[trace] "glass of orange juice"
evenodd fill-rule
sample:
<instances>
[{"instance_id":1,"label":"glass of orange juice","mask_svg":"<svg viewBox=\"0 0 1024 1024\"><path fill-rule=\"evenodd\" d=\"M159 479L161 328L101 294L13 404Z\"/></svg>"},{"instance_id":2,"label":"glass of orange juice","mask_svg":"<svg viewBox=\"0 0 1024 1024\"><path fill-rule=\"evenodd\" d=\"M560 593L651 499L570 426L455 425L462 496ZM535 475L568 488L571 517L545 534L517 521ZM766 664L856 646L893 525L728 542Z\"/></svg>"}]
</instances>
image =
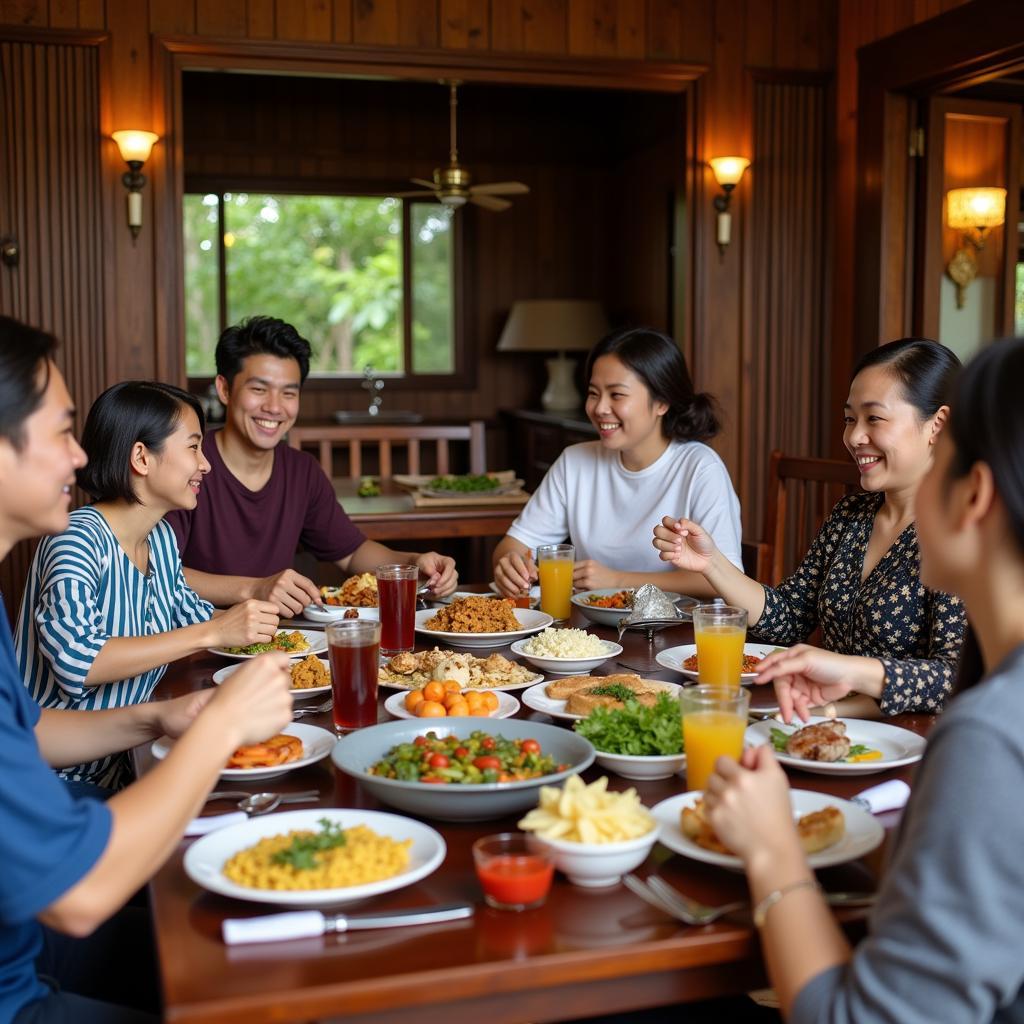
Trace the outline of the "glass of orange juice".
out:
<instances>
[{"instance_id":1,"label":"glass of orange juice","mask_svg":"<svg viewBox=\"0 0 1024 1024\"><path fill-rule=\"evenodd\" d=\"M692 610L698 665L698 676L700 684L712 686L716 685L732 689L740 685L747 623L747 610L740 608L717 603L708 605L699 605Z\"/></svg>"},{"instance_id":2,"label":"glass of orange juice","mask_svg":"<svg viewBox=\"0 0 1024 1024\"><path fill-rule=\"evenodd\" d=\"M538 545L536 558L540 589L540 610L550 615L556 620L565 620L571 617L571 600L573 588L574 546L569 544Z\"/></svg>"},{"instance_id":3,"label":"glass of orange juice","mask_svg":"<svg viewBox=\"0 0 1024 1024\"><path fill-rule=\"evenodd\" d=\"M718 686L697 685L685 688L680 695L680 700L686 767L687 789L703 791L719 757L728 756L738 760L742 754L749 702L749 692L741 687L726 688Z\"/></svg>"}]
</instances>

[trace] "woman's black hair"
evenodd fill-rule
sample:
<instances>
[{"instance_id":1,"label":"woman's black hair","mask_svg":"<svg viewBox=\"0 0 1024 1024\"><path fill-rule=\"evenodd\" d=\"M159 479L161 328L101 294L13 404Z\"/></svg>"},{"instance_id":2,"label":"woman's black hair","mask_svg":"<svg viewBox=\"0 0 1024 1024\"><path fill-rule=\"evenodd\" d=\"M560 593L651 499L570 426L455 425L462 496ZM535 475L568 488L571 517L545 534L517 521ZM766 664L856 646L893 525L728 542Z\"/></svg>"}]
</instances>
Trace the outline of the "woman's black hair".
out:
<instances>
[{"instance_id":1,"label":"woman's black hair","mask_svg":"<svg viewBox=\"0 0 1024 1024\"><path fill-rule=\"evenodd\" d=\"M951 382L961 368L961 362L954 352L938 342L921 338L905 338L876 347L861 358L854 371L854 378L867 367L884 366L899 380L904 399L917 409L922 420L930 419L947 402Z\"/></svg>"},{"instance_id":2,"label":"woman's black hair","mask_svg":"<svg viewBox=\"0 0 1024 1024\"><path fill-rule=\"evenodd\" d=\"M7 440L18 451L24 444L24 422L39 408L49 383L49 366L57 347L57 341L52 335L5 316L0 316L0 438Z\"/></svg>"},{"instance_id":3,"label":"woman's black hair","mask_svg":"<svg viewBox=\"0 0 1024 1024\"><path fill-rule=\"evenodd\" d=\"M635 328L611 334L596 344L587 356L584 379L589 381L597 358L612 354L644 381L652 400L666 403L669 407L662 420L662 429L666 439L682 441L706 440L718 433L719 427L715 400L708 394L696 393L683 355L673 340L665 335L647 328Z\"/></svg>"},{"instance_id":4,"label":"woman's black hair","mask_svg":"<svg viewBox=\"0 0 1024 1024\"><path fill-rule=\"evenodd\" d=\"M140 503L133 487L130 460L133 446L139 441L156 454L161 452L168 437L176 430L186 406L196 413L201 433L205 430L205 417L198 399L180 388L156 381L126 381L110 387L99 396L90 408L83 430L81 445L88 456L88 464L77 472L78 485L97 501L121 500Z\"/></svg>"},{"instance_id":5,"label":"woman's black hair","mask_svg":"<svg viewBox=\"0 0 1024 1024\"><path fill-rule=\"evenodd\" d=\"M218 341L215 352L216 372L227 380L229 387L241 369L244 359L252 355L267 354L283 359L292 358L298 362L300 370L300 382L304 382L309 372L311 349L309 342L300 336L293 326L279 319L266 316L253 316L225 329Z\"/></svg>"},{"instance_id":6,"label":"woman's black hair","mask_svg":"<svg viewBox=\"0 0 1024 1024\"><path fill-rule=\"evenodd\" d=\"M1024 404L1020 396L1021 383L1024 379L1024 338L1012 338L990 344L970 361L951 387L951 414L946 427L955 449L948 471L950 480L965 477L976 463L983 462L989 467L1019 552L1024 556ZM961 655L955 688L957 692L977 684L985 674L979 646L973 630L969 625Z\"/></svg>"}]
</instances>

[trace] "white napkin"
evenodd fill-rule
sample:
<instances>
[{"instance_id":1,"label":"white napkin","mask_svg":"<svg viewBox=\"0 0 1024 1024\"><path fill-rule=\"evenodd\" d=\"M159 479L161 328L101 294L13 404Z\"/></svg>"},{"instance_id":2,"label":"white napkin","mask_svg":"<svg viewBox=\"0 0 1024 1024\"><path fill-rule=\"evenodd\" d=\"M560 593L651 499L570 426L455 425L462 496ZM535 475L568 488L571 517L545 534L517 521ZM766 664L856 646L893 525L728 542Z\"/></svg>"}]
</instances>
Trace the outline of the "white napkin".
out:
<instances>
[{"instance_id":1,"label":"white napkin","mask_svg":"<svg viewBox=\"0 0 1024 1024\"><path fill-rule=\"evenodd\" d=\"M186 837L193 836L199 836L223 827L246 821L248 817L244 811L238 811L203 817L193 819L186 827L184 834Z\"/></svg>"},{"instance_id":2,"label":"white napkin","mask_svg":"<svg viewBox=\"0 0 1024 1024\"><path fill-rule=\"evenodd\" d=\"M896 779L879 784L861 792L854 800L858 802L864 802L873 814L902 809L906 804L910 795L910 786L904 781Z\"/></svg>"}]
</instances>

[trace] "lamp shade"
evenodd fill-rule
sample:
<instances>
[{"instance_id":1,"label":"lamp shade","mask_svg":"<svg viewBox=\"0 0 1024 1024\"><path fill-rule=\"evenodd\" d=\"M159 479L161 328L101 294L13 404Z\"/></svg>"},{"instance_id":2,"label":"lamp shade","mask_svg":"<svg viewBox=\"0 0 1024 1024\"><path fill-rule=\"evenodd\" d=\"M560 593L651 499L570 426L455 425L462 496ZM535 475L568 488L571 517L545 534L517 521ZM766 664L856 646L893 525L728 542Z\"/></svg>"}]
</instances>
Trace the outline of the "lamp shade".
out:
<instances>
[{"instance_id":1,"label":"lamp shade","mask_svg":"<svg viewBox=\"0 0 1024 1024\"><path fill-rule=\"evenodd\" d=\"M947 222L950 228L958 230L968 230L974 228L990 228L1004 224L1005 217L1006 189L997 187L954 188L947 193Z\"/></svg>"},{"instance_id":2,"label":"lamp shade","mask_svg":"<svg viewBox=\"0 0 1024 1024\"><path fill-rule=\"evenodd\" d=\"M709 162L717 182L721 187L736 186L751 163L748 159L736 156L726 156L710 159Z\"/></svg>"},{"instance_id":3,"label":"lamp shade","mask_svg":"<svg viewBox=\"0 0 1024 1024\"><path fill-rule=\"evenodd\" d=\"M111 136L117 145L121 155L125 162L137 161L144 164L148 159L154 144L160 136L152 132L140 130L120 130L113 132Z\"/></svg>"},{"instance_id":4,"label":"lamp shade","mask_svg":"<svg viewBox=\"0 0 1024 1024\"><path fill-rule=\"evenodd\" d=\"M603 308L598 301L558 299L554 300L525 300L514 303L497 346L498 351L531 351L548 352L555 351L588 350L609 332L610 326Z\"/></svg>"}]
</instances>

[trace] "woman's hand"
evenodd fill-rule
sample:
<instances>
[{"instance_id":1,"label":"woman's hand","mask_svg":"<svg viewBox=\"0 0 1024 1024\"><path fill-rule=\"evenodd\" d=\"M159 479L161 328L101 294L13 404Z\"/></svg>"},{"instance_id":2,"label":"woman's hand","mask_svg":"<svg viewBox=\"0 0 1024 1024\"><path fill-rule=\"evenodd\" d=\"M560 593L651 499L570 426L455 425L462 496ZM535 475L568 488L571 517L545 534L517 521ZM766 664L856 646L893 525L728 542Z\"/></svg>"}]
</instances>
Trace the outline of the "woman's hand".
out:
<instances>
[{"instance_id":1,"label":"woman's hand","mask_svg":"<svg viewBox=\"0 0 1024 1024\"><path fill-rule=\"evenodd\" d=\"M617 588L620 584L618 573L597 561L590 559L574 563L573 586L577 589L587 590L603 588Z\"/></svg>"},{"instance_id":2,"label":"woman's hand","mask_svg":"<svg viewBox=\"0 0 1024 1024\"><path fill-rule=\"evenodd\" d=\"M292 719L293 705L291 686L290 659L282 652L269 652L247 662L225 679L209 702L205 713L221 715L227 727L235 731L234 747L261 742L281 731Z\"/></svg>"},{"instance_id":3,"label":"woman's hand","mask_svg":"<svg viewBox=\"0 0 1024 1024\"><path fill-rule=\"evenodd\" d=\"M884 680L884 668L878 659L837 654L801 643L789 649L770 654L758 666L755 683L774 682L783 721L791 722L794 712L805 722L810 716L810 708L843 698L853 691L860 692L876 698L881 695L881 687Z\"/></svg>"},{"instance_id":4,"label":"woman's hand","mask_svg":"<svg viewBox=\"0 0 1024 1024\"><path fill-rule=\"evenodd\" d=\"M517 551L508 551L494 566L494 580L501 594L507 597L514 597L528 590L538 578L537 568L530 553L524 554Z\"/></svg>"},{"instance_id":5,"label":"woman's hand","mask_svg":"<svg viewBox=\"0 0 1024 1024\"><path fill-rule=\"evenodd\" d=\"M754 857L774 858L800 847L793 823L788 781L770 746L766 744L745 750L739 763L728 757L719 758L705 789L704 798L708 819L719 839L749 866Z\"/></svg>"},{"instance_id":6,"label":"woman's hand","mask_svg":"<svg viewBox=\"0 0 1024 1024\"><path fill-rule=\"evenodd\" d=\"M669 562L679 569L701 573L708 567L717 549L713 539L698 524L686 519L674 519L666 515L660 525L655 527L653 546L659 550L661 559Z\"/></svg>"},{"instance_id":7,"label":"woman's hand","mask_svg":"<svg viewBox=\"0 0 1024 1024\"><path fill-rule=\"evenodd\" d=\"M251 599L236 605L211 619L209 625L213 638L210 646L227 647L241 647L256 643L270 643L274 638L279 620L276 605L270 602Z\"/></svg>"},{"instance_id":8,"label":"woman's hand","mask_svg":"<svg viewBox=\"0 0 1024 1024\"><path fill-rule=\"evenodd\" d=\"M427 583L435 597L444 597L455 591L458 581L458 576L454 559L435 552L429 552L418 556L415 562L421 575L426 578Z\"/></svg>"}]
</instances>

